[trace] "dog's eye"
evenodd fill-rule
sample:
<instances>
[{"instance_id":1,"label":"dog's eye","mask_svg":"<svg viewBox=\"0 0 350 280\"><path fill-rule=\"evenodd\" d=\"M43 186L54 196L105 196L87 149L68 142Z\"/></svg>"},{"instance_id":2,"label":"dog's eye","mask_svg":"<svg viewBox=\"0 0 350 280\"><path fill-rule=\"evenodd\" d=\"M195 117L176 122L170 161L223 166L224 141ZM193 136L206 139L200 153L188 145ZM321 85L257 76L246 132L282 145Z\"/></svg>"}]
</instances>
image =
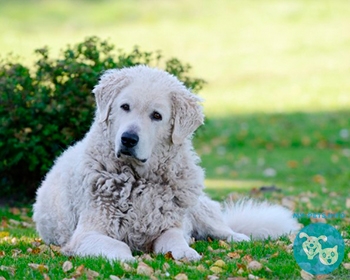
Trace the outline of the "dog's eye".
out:
<instances>
[{"instance_id":1,"label":"dog's eye","mask_svg":"<svg viewBox=\"0 0 350 280\"><path fill-rule=\"evenodd\" d=\"M130 107L129 104L124 104L120 106L123 110L127 112L130 111Z\"/></svg>"},{"instance_id":2,"label":"dog's eye","mask_svg":"<svg viewBox=\"0 0 350 280\"><path fill-rule=\"evenodd\" d=\"M155 111L154 111L151 116L152 119L157 121L161 121L162 119L162 115L159 113Z\"/></svg>"}]
</instances>

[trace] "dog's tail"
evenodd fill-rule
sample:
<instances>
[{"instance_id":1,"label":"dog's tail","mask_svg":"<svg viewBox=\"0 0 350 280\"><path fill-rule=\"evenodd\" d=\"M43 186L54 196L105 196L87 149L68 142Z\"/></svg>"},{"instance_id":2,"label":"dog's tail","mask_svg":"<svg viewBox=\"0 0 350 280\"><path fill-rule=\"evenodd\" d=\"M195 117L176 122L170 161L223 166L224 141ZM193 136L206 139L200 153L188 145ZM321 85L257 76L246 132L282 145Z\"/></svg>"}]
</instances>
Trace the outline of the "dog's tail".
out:
<instances>
[{"instance_id":1,"label":"dog's tail","mask_svg":"<svg viewBox=\"0 0 350 280\"><path fill-rule=\"evenodd\" d=\"M234 232L242 233L255 239L277 238L283 235L288 234L299 229L299 226L297 220L293 218L293 215L291 211L279 205L273 205L266 202L258 202L248 199L243 199L236 203L226 203L223 213L225 222Z\"/></svg>"}]
</instances>

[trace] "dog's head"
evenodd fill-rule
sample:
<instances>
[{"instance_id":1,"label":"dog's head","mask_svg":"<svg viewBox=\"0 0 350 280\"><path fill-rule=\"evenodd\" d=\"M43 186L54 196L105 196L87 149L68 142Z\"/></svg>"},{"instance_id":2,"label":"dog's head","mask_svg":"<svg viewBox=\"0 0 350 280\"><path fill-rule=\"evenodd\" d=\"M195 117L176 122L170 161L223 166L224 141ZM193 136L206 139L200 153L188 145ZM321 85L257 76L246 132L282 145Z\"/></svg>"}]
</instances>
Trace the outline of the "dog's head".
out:
<instances>
[{"instance_id":1,"label":"dog's head","mask_svg":"<svg viewBox=\"0 0 350 280\"><path fill-rule=\"evenodd\" d=\"M175 77L164 71L143 66L138 66L119 70L108 70L101 78L99 83L94 89L97 105L97 119L105 129L107 137L114 142L116 156L131 159L139 164L147 162L157 150L163 149L172 145L180 145L190 137L193 133L203 122L204 117L199 103L200 99L194 95Z\"/></svg>"},{"instance_id":2,"label":"dog's head","mask_svg":"<svg viewBox=\"0 0 350 280\"><path fill-rule=\"evenodd\" d=\"M327 241L327 237L323 235L317 237L315 236L310 236L304 232L301 232L299 235L300 238L306 238L302 245L304 251L307 255L309 259L311 259L316 255L319 253L322 248L322 247L319 241L321 240L326 241Z\"/></svg>"}]
</instances>

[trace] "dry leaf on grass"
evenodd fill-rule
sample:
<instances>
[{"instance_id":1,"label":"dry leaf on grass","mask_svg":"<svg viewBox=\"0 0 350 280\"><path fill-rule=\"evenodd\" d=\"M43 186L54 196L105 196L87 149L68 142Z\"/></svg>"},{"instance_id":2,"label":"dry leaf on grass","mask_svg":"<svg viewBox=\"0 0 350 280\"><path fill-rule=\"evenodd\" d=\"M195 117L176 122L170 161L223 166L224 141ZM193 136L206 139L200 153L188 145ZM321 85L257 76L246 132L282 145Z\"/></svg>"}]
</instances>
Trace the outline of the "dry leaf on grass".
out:
<instances>
[{"instance_id":1,"label":"dry leaf on grass","mask_svg":"<svg viewBox=\"0 0 350 280\"><path fill-rule=\"evenodd\" d=\"M347 198L346 201L346 208L350 208L350 198Z\"/></svg>"},{"instance_id":2,"label":"dry leaf on grass","mask_svg":"<svg viewBox=\"0 0 350 280\"><path fill-rule=\"evenodd\" d=\"M223 260L217 260L213 265L213 266L217 266L223 268L227 265L226 264Z\"/></svg>"},{"instance_id":3,"label":"dry leaf on grass","mask_svg":"<svg viewBox=\"0 0 350 280\"><path fill-rule=\"evenodd\" d=\"M0 231L0 238L9 237L10 235L10 233L5 231Z\"/></svg>"},{"instance_id":4,"label":"dry leaf on grass","mask_svg":"<svg viewBox=\"0 0 350 280\"><path fill-rule=\"evenodd\" d=\"M129 272L131 272L133 269L129 264L122 262L121 261L121 265L124 271Z\"/></svg>"},{"instance_id":5,"label":"dry leaf on grass","mask_svg":"<svg viewBox=\"0 0 350 280\"><path fill-rule=\"evenodd\" d=\"M284 197L281 202L282 206L284 206L293 211L295 210L295 206L296 204L294 198L288 197Z\"/></svg>"},{"instance_id":6,"label":"dry leaf on grass","mask_svg":"<svg viewBox=\"0 0 350 280\"><path fill-rule=\"evenodd\" d=\"M168 252L164 255L166 260L174 260L174 258L171 251Z\"/></svg>"},{"instance_id":7,"label":"dry leaf on grass","mask_svg":"<svg viewBox=\"0 0 350 280\"><path fill-rule=\"evenodd\" d=\"M244 256L243 256L242 260L249 263L254 260L252 256L250 255L246 255Z\"/></svg>"},{"instance_id":8,"label":"dry leaf on grass","mask_svg":"<svg viewBox=\"0 0 350 280\"><path fill-rule=\"evenodd\" d=\"M248 277L248 279L253 280L257 280L260 278L257 276L255 276L251 274L249 274Z\"/></svg>"},{"instance_id":9,"label":"dry leaf on grass","mask_svg":"<svg viewBox=\"0 0 350 280\"><path fill-rule=\"evenodd\" d=\"M300 273L302 278L302 279L306 280L310 280L314 279L314 276L311 274L303 270L302 269Z\"/></svg>"},{"instance_id":10,"label":"dry leaf on grass","mask_svg":"<svg viewBox=\"0 0 350 280\"><path fill-rule=\"evenodd\" d=\"M69 270L73 269L73 265L72 262L68 261L65 261L62 266L63 271L66 272L71 271Z\"/></svg>"},{"instance_id":11,"label":"dry leaf on grass","mask_svg":"<svg viewBox=\"0 0 350 280\"><path fill-rule=\"evenodd\" d=\"M210 266L210 271L214 272L216 274L222 273L223 271L224 270L220 267L216 266L212 266L211 268Z\"/></svg>"},{"instance_id":12,"label":"dry leaf on grass","mask_svg":"<svg viewBox=\"0 0 350 280\"><path fill-rule=\"evenodd\" d=\"M222 247L226 249L229 249L230 247L230 245L226 242L222 240L219 240L218 244L221 248Z\"/></svg>"},{"instance_id":13,"label":"dry leaf on grass","mask_svg":"<svg viewBox=\"0 0 350 280\"><path fill-rule=\"evenodd\" d=\"M75 270L73 275L72 276L73 278L80 277L83 273L85 268L84 265L79 265L81 266L78 266Z\"/></svg>"},{"instance_id":14,"label":"dry leaf on grass","mask_svg":"<svg viewBox=\"0 0 350 280\"><path fill-rule=\"evenodd\" d=\"M188 276L186 274L182 273L178 274L173 278L176 280L188 280Z\"/></svg>"},{"instance_id":15,"label":"dry leaf on grass","mask_svg":"<svg viewBox=\"0 0 350 280\"><path fill-rule=\"evenodd\" d=\"M42 264L30 263L27 265L34 270L36 270L42 273L45 272L47 272L49 270L48 266Z\"/></svg>"},{"instance_id":16,"label":"dry leaf on grass","mask_svg":"<svg viewBox=\"0 0 350 280\"><path fill-rule=\"evenodd\" d=\"M344 263L342 264L345 269L350 270L350 263Z\"/></svg>"},{"instance_id":17,"label":"dry leaf on grass","mask_svg":"<svg viewBox=\"0 0 350 280\"><path fill-rule=\"evenodd\" d=\"M238 259L242 256L237 252L231 252L227 254L228 257L232 259Z\"/></svg>"},{"instance_id":18,"label":"dry leaf on grass","mask_svg":"<svg viewBox=\"0 0 350 280\"><path fill-rule=\"evenodd\" d=\"M249 262L247 268L252 270L254 271L258 271L262 269L262 264L257 261L253 260L254 261Z\"/></svg>"},{"instance_id":19,"label":"dry leaf on grass","mask_svg":"<svg viewBox=\"0 0 350 280\"><path fill-rule=\"evenodd\" d=\"M215 272L213 273L218 274L224 271L225 266L226 268L226 263L222 260L218 260L210 267L210 271Z\"/></svg>"},{"instance_id":20,"label":"dry leaf on grass","mask_svg":"<svg viewBox=\"0 0 350 280\"><path fill-rule=\"evenodd\" d=\"M197 266L196 269L201 272L205 272L206 270L206 268L201 264Z\"/></svg>"},{"instance_id":21,"label":"dry leaf on grass","mask_svg":"<svg viewBox=\"0 0 350 280\"><path fill-rule=\"evenodd\" d=\"M208 275L207 278L207 280L216 280L221 279L217 276L215 275Z\"/></svg>"},{"instance_id":22,"label":"dry leaf on grass","mask_svg":"<svg viewBox=\"0 0 350 280\"><path fill-rule=\"evenodd\" d=\"M110 275L109 278L112 280L120 280L120 278L114 275Z\"/></svg>"},{"instance_id":23,"label":"dry leaf on grass","mask_svg":"<svg viewBox=\"0 0 350 280\"><path fill-rule=\"evenodd\" d=\"M140 275L150 276L154 273L154 269L145 263L144 262L140 262L138 265L137 270L137 274Z\"/></svg>"},{"instance_id":24,"label":"dry leaf on grass","mask_svg":"<svg viewBox=\"0 0 350 280\"><path fill-rule=\"evenodd\" d=\"M169 263L164 263L162 267L163 271L168 271L166 270L170 269L170 267Z\"/></svg>"},{"instance_id":25,"label":"dry leaf on grass","mask_svg":"<svg viewBox=\"0 0 350 280\"><path fill-rule=\"evenodd\" d=\"M311 222L314 223L327 223L327 220L326 219L322 217L317 217L319 218L310 218Z\"/></svg>"},{"instance_id":26,"label":"dry leaf on grass","mask_svg":"<svg viewBox=\"0 0 350 280\"><path fill-rule=\"evenodd\" d=\"M223 249L215 249L215 250L210 246L207 247L208 251L213 252L211 253L215 254L223 253L227 250Z\"/></svg>"},{"instance_id":27,"label":"dry leaf on grass","mask_svg":"<svg viewBox=\"0 0 350 280\"><path fill-rule=\"evenodd\" d=\"M88 279L93 279L99 277L99 273L90 269L85 268L87 269L85 269L85 274Z\"/></svg>"}]
</instances>

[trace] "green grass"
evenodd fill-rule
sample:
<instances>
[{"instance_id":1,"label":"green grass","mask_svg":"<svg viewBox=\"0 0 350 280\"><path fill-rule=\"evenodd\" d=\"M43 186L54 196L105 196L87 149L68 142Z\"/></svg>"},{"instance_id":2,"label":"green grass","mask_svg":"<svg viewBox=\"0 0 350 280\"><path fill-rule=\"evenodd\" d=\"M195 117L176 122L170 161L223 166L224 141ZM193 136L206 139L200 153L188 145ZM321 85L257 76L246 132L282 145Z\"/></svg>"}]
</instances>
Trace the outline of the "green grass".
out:
<instances>
[{"instance_id":1,"label":"green grass","mask_svg":"<svg viewBox=\"0 0 350 280\"><path fill-rule=\"evenodd\" d=\"M292 207L296 213L345 213L345 219L327 219L328 223L335 226L342 232L347 244L344 262L349 263L350 210L346 203L350 198L350 93L349 65L350 57L350 6L347 0L297 0L293 1L279 0L159 1L152 0L112 1L46 1L24 0L8 1L0 0L0 57L12 52L28 63L33 61L34 49L48 45L51 51L56 53L67 44L73 44L92 34L109 39L119 47L130 51L135 44L148 51L162 50L166 57L176 57L193 65L193 75L204 78L208 83L200 94L205 98L204 106L208 119L206 125L196 134L195 145L207 174L207 192L215 199L222 200L229 196L235 198L248 195L260 199L266 199ZM137 274L137 262L129 268L100 259L67 257L60 255L56 248L47 248L38 240L28 212L17 209L0 208L0 276L10 279L40 279L46 275L53 279L80 277L87 280L89 270L98 271L100 280L115 275L121 278L142 279L146 277ZM154 276L163 279L172 279L182 271L191 279L201 279L214 274L211 270L216 260L222 260L226 263L218 275L221 280L231 276L247 277L252 274L264 279L300 279L300 270L288 246L292 243L287 237L277 242L268 241L230 244L227 249L219 241L197 242L192 246L203 255L203 261L191 263L176 262L161 256L139 254L142 260L155 269ZM331 279L350 279L350 271L341 266L331 274ZM261 262L264 269L251 272L246 266L251 259ZM67 260L73 263L72 271L64 272L61 265ZM261 192L261 186L274 186L281 191ZM30 263L47 265L38 269L29 268ZM314 221L304 218L299 221L306 225ZM230 258L232 252L238 253L238 258Z\"/></svg>"}]
</instances>

